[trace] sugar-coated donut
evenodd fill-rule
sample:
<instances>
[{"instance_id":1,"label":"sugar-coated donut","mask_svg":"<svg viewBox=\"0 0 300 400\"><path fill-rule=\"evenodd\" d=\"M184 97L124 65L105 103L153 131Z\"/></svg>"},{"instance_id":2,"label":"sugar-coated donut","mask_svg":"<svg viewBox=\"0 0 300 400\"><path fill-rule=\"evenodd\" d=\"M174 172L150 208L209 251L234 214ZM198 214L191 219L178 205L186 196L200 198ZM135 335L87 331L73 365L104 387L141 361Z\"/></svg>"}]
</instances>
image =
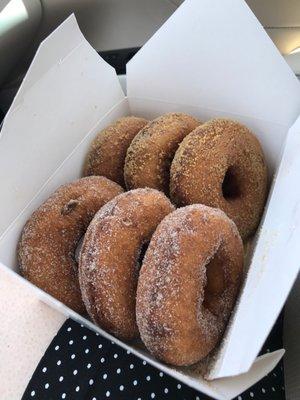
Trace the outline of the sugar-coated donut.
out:
<instances>
[{"instance_id":1,"label":"sugar-coated donut","mask_svg":"<svg viewBox=\"0 0 300 400\"><path fill-rule=\"evenodd\" d=\"M83 174L84 176L95 175L100 175L108 178L124 187L125 187L123 170L127 150L131 142L136 135L148 122L147 119L131 116L121 118L114 123L98 133L93 141L86 158Z\"/></svg>"},{"instance_id":2,"label":"sugar-coated donut","mask_svg":"<svg viewBox=\"0 0 300 400\"><path fill-rule=\"evenodd\" d=\"M263 152L258 140L246 127L237 122L227 119L214 119L198 127L183 140L176 153L171 167L170 192L172 200L179 206L184 206L190 204L199 203L222 209L236 224L241 235L244 239L253 234L259 223L265 203L267 192L267 170Z\"/></svg>"},{"instance_id":3,"label":"sugar-coated donut","mask_svg":"<svg viewBox=\"0 0 300 400\"><path fill-rule=\"evenodd\" d=\"M84 312L84 305L82 301L78 280L75 253L77 246L87 227L94 215L102 206L114 197L122 192L122 187L104 177L93 176L80 179L60 187L33 213L23 229L18 248L19 266L24 277L74 310L80 312Z\"/></svg>"},{"instance_id":4,"label":"sugar-coated donut","mask_svg":"<svg viewBox=\"0 0 300 400\"><path fill-rule=\"evenodd\" d=\"M141 253L143 253L143 246L149 242L152 234L161 220L174 209L168 198L162 193L152 189L137 189L120 195L104 206L95 216L87 230L81 251L79 265L79 278L82 295L87 311L94 322L104 329L123 339L132 339L138 335L135 313L135 299L137 282L140 264Z\"/></svg>"},{"instance_id":5,"label":"sugar-coated donut","mask_svg":"<svg viewBox=\"0 0 300 400\"><path fill-rule=\"evenodd\" d=\"M133 189L141 187L150 187L162 191L168 195L169 193L169 176L171 163L179 144L185 136L201 123L191 116L181 113L170 113L159 117L146 125L136 136L127 150L127 154L125 162L124 173L125 182L128 189Z\"/></svg>"},{"instance_id":6,"label":"sugar-coated donut","mask_svg":"<svg viewBox=\"0 0 300 400\"><path fill-rule=\"evenodd\" d=\"M235 224L221 210L208 207L203 205L197 204L178 209L164 218L155 231L145 255L139 277L136 301L136 312L137 322L141 337L148 350L158 358L172 365L184 366L193 364L207 356L215 346L219 343L235 303L242 279L243 271L243 244Z\"/></svg>"}]
</instances>

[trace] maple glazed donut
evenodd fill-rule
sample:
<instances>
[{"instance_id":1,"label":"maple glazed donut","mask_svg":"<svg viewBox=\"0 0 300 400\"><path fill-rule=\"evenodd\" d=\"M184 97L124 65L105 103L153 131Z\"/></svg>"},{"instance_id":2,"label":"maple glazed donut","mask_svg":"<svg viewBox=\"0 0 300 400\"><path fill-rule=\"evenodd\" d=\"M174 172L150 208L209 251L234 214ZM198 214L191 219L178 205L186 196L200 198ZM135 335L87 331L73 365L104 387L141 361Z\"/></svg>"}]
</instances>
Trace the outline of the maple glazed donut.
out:
<instances>
[{"instance_id":1,"label":"maple glazed donut","mask_svg":"<svg viewBox=\"0 0 300 400\"><path fill-rule=\"evenodd\" d=\"M146 125L135 137L128 149L125 162L124 173L125 182L128 189L133 189L141 187L150 187L162 191L168 195L169 193L169 176L171 163L179 144L185 136L198 126L201 122L190 116L183 113L170 113L159 117Z\"/></svg>"},{"instance_id":2,"label":"maple glazed donut","mask_svg":"<svg viewBox=\"0 0 300 400\"><path fill-rule=\"evenodd\" d=\"M18 246L18 255L20 269L24 277L77 312L84 312L85 308L82 299L78 281L77 264L75 254L78 244L95 213L107 202L123 191L120 186L104 177L93 176L80 179L60 187L33 213L24 227Z\"/></svg>"},{"instance_id":3,"label":"maple glazed donut","mask_svg":"<svg viewBox=\"0 0 300 400\"><path fill-rule=\"evenodd\" d=\"M161 220L174 209L168 198L161 192L151 189L137 189L120 195L104 206L95 216L87 230L81 251L79 266L79 280L83 299L89 315L96 324L120 338L129 340L138 336L135 313L135 303L136 289L143 246L149 242L152 234Z\"/></svg>"},{"instance_id":4,"label":"maple glazed donut","mask_svg":"<svg viewBox=\"0 0 300 400\"><path fill-rule=\"evenodd\" d=\"M227 119L214 119L198 127L183 140L176 153L172 163L170 177L170 191L171 199L179 206L198 203L222 209L236 224L243 239L253 234L259 223L263 210L267 193L267 170L263 152L258 139L252 134L248 128L237 122Z\"/></svg>"},{"instance_id":5,"label":"maple glazed donut","mask_svg":"<svg viewBox=\"0 0 300 400\"><path fill-rule=\"evenodd\" d=\"M92 143L86 158L83 174L84 176L97 175L104 176L125 187L123 170L127 150L131 142L136 135L148 122L147 119L131 116L121 118L111 125L99 132Z\"/></svg>"},{"instance_id":6,"label":"maple glazed donut","mask_svg":"<svg viewBox=\"0 0 300 400\"><path fill-rule=\"evenodd\" d=\"M145 255L139 277L136 301L136 317L141 338L150 352L160 359L167 363L178 366L186 366L198 362L210 353L220 341L237 298L243 275L243 244L235 224L221 210L208 207L197 204L178 209L164 218L155 231Z\"/></svg>"}]
</instances>

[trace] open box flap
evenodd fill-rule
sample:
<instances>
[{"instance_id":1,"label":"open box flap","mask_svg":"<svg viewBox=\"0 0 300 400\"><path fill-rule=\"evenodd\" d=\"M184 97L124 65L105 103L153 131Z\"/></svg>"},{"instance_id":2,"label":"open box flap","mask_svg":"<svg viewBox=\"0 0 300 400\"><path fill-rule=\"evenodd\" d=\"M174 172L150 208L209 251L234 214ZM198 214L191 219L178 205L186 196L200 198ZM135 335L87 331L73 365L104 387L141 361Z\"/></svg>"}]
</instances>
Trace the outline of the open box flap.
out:
<instances>
[{"instance_id":1,"label":"open box flap","mask_svg":"<svg viewBox=\"0 0 300 400\"><path fill-rule=\"evenodd\" d=\"M121 88L114 69L105 62L89 44L80 31L73 14L61 25L41 44L10 109L5 119L0 135L0 180L6 189L1 193L0 200L1 209L6 211L2 213L0 221L0 236L13 220L37 192L58 166L105 113L124 98L124 94ZM24 183L24 176L26 176L26 191L22 190ZM56 151L48 151L54 147Z\"/></svg>"},{"instance_id":2,"label":"open box flap","mask_svg":"<svg viewBox=\"0 0 300 400\"><path fill-rule=\"evenodd\" d=\"M135 98L149 98L181 104L197 105L222 111L270 121L290 127L300 113L300 85L297 79L266 33L244 1L240 0L187 0L154 35L133 58L127 65L127 82L128 96Z\"/></svg>"},{"instance_id":3,"label":"open box flap","mask_svg":"<svg viewBox=\"0 0 300 400\"><path fill-rule=\"evenodd\" d=\"M277 174L265 218L251 263L243 291L232 322L219 352L216 362L208 378L213 379L220 377L231 376L245 372L249 369L265 340L280 311L299 272L300 248L299 244L300 230L300 188L298 184L300 177L300 116L289 131L280 167Z\"/></svg>"}]
</instances>

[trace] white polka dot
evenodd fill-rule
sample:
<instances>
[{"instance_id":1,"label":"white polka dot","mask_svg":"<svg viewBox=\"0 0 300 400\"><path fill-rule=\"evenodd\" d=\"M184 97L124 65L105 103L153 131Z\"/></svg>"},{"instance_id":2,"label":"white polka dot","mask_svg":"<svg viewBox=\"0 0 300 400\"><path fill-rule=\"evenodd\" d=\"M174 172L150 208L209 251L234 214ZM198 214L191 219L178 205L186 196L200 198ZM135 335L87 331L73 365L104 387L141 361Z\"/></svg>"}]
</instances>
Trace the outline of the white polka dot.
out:
<instances>
[{"instance_id":1,"label":"white polka dot","mask_svg":"<svg viewBox=\"0 0 300 400\"><path fill-rule=\"evenodd\" d=\"M84 325L83 324L79 325L82 327L80 328L84 328Z\"/></svg>"},{"instance_id":2,"label":"white polka dot","mask_svg":"<svg viewBox=\"0 0 300 400\"><path fill-rule=\"evenodd\" d=\"M99 336L99 334L100 333L96 332L96 336Z\"/></svg>"},{"instance_id":3,"label":"white polka dot","mask_svg":"<svg viewBox=\"0 0 300 400\"><path fill-rule=\"evenodd\" d=\"M75 359L76 355L75 357L75 354L72 354L71 357L71 359Z\"/></svg>"},{"instance_id":4,"label":"white polka dot","mask_svg":"<svg viewBox=\"0 0 300 400\"><path fill-rule=\"evenodd\" d=\"M90 350L87 348L86 350L85 348L85 353L88 354Z\"/></svg>"},{"instance_id":5,"label":"white polka dot","mask_svg":"<svg viewBox=\"0 0 300 400\"><path fill-rule=\"evenodd\" d=\"M181 389L181 384L177 384L177 389Z\"/></svg>"},{"instance_id":6,"label":"white polka dot","mask_svg":"<svg viewBox=\"0 0 300 400\"><path fill-rule=\"evenodd\" d=\"M93 397L92 400L97 400L96 397Z\"/></svg>"},{"instance_id":7,"label":"white polka dot","mask_svg":"<svg viewBox=\"0 0 300 400\"><path fill-rule=\"evenodd\" d=\"M147 365L147 362L145 360L141 363L144 365Z\"/></svg>"},{"instance_id":8,"label":"white polka dot","mask_svg":"<svg viewBox=\"0 0 300 400\"><path fill-rule=\"evenodd\" d=\"M100 360L101 363L104 363L105 362L105 358L103 356Z\"/></svg>"},{"instance_id":9,"label":"white polka dot","mask_svg":"<svg viewBox=\"0 0 300 400\"><path fill-rule=\"evenodd\" d=\"M100 350L102 348L102 344L99 344L98 347Z\"/></svg>"},{"instance_id":10,"label":"white polka dot","mask_svg":"<svg viewBox=\"0 0 300 400\"><path fill-rule=\"evenodd\" d=\"M140 398L136 399L139 400L143 400Z\"/></svg>"},{"instance_id":11,"label":"white polka dot","mask_svg":"<svg viewBox=\"0 0 300 400\"><path fill-rule=\"evenodd\" d=\"M89 385L93 385L94 381L95 380L91 379L89 381Z\"/></svg>"},{"instance_id":12,"label":"white polka dot","mask_svg":"<svg viewBox=\"0 0 300 400\"><path fill-rule=\"evenodd\" d=\"M252 392L250 392L250 397L254 398L252 397L254 397L254 393Z\"/></svg>"},{"instance_id":13,"label":"white polka dot","mask_svg":"<svg viewBox=\"0 0 300 400\"><path fill-rule=\"evenodd\" d=\"M107 378L107 374L105 374L107 373L103 374L103 379L106 380Z\"/></svg>"},{"instance_id":14,"label":"white polka dot","mask_svg":"<svg viewBox=\"0 0 300 400\"><path fill-rule=\"evenodd\" d=\"M43 367L42 372L45 373L47 371L47 367Z\"/></svg>"},{"instance_id":15,"label":"white polka dot","mask_svg":"<svg viewBox=\"0 0 300 400\"><path fill-rule=\"evenodd\" d=\"M269 347L268 349L266 349L267 352L271 352L270 351Z\"/></svg>"},{"instance_id":16,"label":"white polka dot","mask_svg":"<svg viewBox=\"0 0 300 400\"><path fill-rule=\"evenodd\" d=\"M64 379L64 377L62 376L59 377L59 382L62 382Z\"/></svg>"},{"instance_id":17,"label":"white polka dot","mask_svg":"<svg viewBox=\"0 0 300 400\"><path fill-rule=\"evenodd\" d=\"M31 391L31 397L34 397L35 395L35 391L33 391L35 390Z\"/></svg>"},{"instance_id":18,"label":"white polka dot","mask_svg":"<svg viewBox=\"0 0 300 400\"><path fill-rule=\"evenodd\" d=\"M134 365L132 364L130 364L129 368L132 369L134 368Z\"/></svg>"},{"instance_id":19,"label":"white polka dot","mask_svg":"<svg viewBox=\"0 0 300 400\"><path fill-rule=\"evenodd\" d=\"M262 393L266 393L266 392L265 388L263 388L261 389Z\"/></svg>"},{"instance_id":20,"label":"white polka dot","mask_svg":"<svg viewBox=\"0 0 300 400\"><path fill-rule=\"evenodd\" d=\"M124 390L124 386L122 385L120 385L119 390L122 391Z\"/></svg>"},{"instance_id":21,"label":"white polka dot","mask_svg":"<svg viewBox=\"0 0 300 400\"><path fill-rule=\"evenodd\" d=\"M238 396L238 400L242 400L242 396Z\"/></svg>"},{"instance_id":22,"label":"white polka dot","mask_svg":"<svg viewBox=\"0 0 300 400\"><path fill-rule=\"evenodd\" d=\"M127 350L127 354L131 354L130 350Z\"/></svg>"},{"instance_id":23,"label":"white polka dot","mask_svg":"<svg viewBox=\"0 0 300 400\"><path fill-rule=\"evenodd\" d=\"M274 393L276 391L274 387L271 388Z\"/></svg>"},{"instance_id":24,"label":"white polka dot","mask_svg":"<svg viewBox=\"0 0 300 400\"><path fill-rule=\"evenodd\" d=\"M81 338L84 340L88 339L87 338L87 336L85 335Z\"/></svg>"},{"instance_id":25,"label":"white polka dot","mask_svg":"<svg viewBox=\"0 0 300 400\"><path fill-rule=\"evenodd\" d=\"M163 372L160 372L159 375L161 377L165 376L164 375Z\"/></svg>"},{"instance_id":26,"label":"white polka dot","mask_svg":"<svg viewBox=\"0 0 300 400\"><path fill-rule=\"evenodd\" d=\"M274 371L273 376L276 377L277 377L277 375Z\"/></svg>"},{"instance_id":27,"label":"white polka dot","mask_svg":"<svg viewBox=\"0 0 300 400\"><path fill-rule=\"evenodd\" d=\"M168 388L165 388L164 391L165 395L166 394L169 392Z\"/></svg>"},{"instance_id":28,"label":"white polka dot","mask_svg":"<svg viewBox=\"0 0 300 400\"><path fill-rule=\"evenodd\" d=\"M284 391L285 391L285 387L283 386L280 388Z\"/></svg>"},{"instance_id":29,"label":"white polka dot","mask_svg":"<svg viewBox=\"0 0 300 400\"><path fill-rule=\"evenodd\" d=\"M69 345L71 345L75 342L72 340L71 340L69 341Z\"/></svg>"},{"instance_id":30,"label":"white polka dot","mask_svg":"<svg viewBox=\"0 0 300 400\"><path fill-rule=\"evenodd\" d=\"M108 390L106 393L106 397L110 397L110 392Z\"/></svg>"},{"instance_id":31,"label":"white polka dot","mask_svg":"<svg viewBox=\"0 0 300 400\"><path fill-rule=\"evenodd\" d=\"M118 358L118 354L116 352L113 357L116 359Z\"/></svg>"},{"instance_id":32,"label":"white polka dot","mask_svg":"<svg viewBox=\"0 0 300 400\"><path fill-rule=\"evenodd\" d=\"M115 344L112 340L111 343L113 346Z\"/></svg>"},{"instance_id":33,"label":"white polka dot","mask_svg":"<svg viewBox=\"0 0 300 400\"><path fill-rule=\"evenodd\" d=\"M121 373L121 369L119 368L116 370L117 374L120 374Z\"/></svg>"},{"instance_id":34,"label":"white polka dot","mask_svg":"<svg viewBox=\"0 0 300 400\"><path fill-rule=\"evenodd\" d=\"M152 378L148 375L146 378L147 381L150 381L151 379Z\"/></svg>"},{"instance_id":35,"label":"white polka dot","mask_svg":"<svg viewBox=\"0 0 300 400\"><path fill-rule=\"evenodd\" d=\"M78 385L75 389L76 392L79 392L80 388Z\"/></svg>"},{"instance_id":36,"label":"white polka dot","mask_svg":"<svg viewBox=\"0 0 300 400\"><path fill-rule=\"evenodd\" d=\"M135 387L138 383L138 381L136 380L135 381L134 379L133 384Z\"/></svg>"},{"instance_id":37,"label":"white polka dot","mask_svg":"<svg viewBox=\"0 0 300 400\"><path fill-rule=\"evenodd\" d=\"M61 397L63 399L67 398L66 397L66 393L63 393Z\"/></svg>"},{"instance_id":38,"label":"white polka dot","mask_svg":"<svg viewBox=\"0 0 300 400\"><path fill-rule=\"evenodd\" d=\"M59 350L60 346L59 348L59 345L56 345L55 347L55 351Z\"/></svg>"},{"instance_id":39,"label":"white polka dot","mask_svg":"<svg viewBox=\"0 0 300 400\"><path fill-rule=\"evenodd\" d=\"M50 385L48 384L50 383L46 383L44 387L46 388L44 389L48 389Z\"/></svg>"},{"instance_id":40,"label":"white polka dot","mask_svg":"<svg viewBox=\"0 0 300 400\"><path fill-rule=\"evenodd\" d=\"M58 366L61 365L61 360L58 360L57 363Z\"/></svg>"},{"instance_id":41,"label":"white polka dot","mask_svg":"<svg viewBox=\"0 0 300 400\"><path fill-rule=\"evenodd\" d=\"M195 400L200 400L200 397L198 396L196 396Z\"/></svg>"},{"instance_id":42,"label":"white polka dot","mask_svg":"<svg viewBox=\"0 0 300 400\"><path fill-rule=\"evenodd\" d=\"M73 375L77 375L78 371L79 370L74 369L76 370L73 370Z\"/></svg>"},{"instance_id":43,"label":"white polka dot","mask_svg":"<svg viewBox=\"0 0 300 400\"><path fill-rule=\"evenodd\" d=\"M87 365L87 369L90 369L91 368L91 364L89 362Z\"/></svg>"},{"instance_id":44,"label":"white polka dot","mask_svg":"<svg viewBox=\"0 0 300 400\"><path fill-rule=\"evenodd\" d=\"M155 398L155 393L151 393L151 397L152 399Z\"/></svg>"},{"instance_id":45,"label":"white polka dot","mask_svg":"<svg viewBox=\"0 0 300 400\"><path fill-rule=\"evenodd\" d=\"M69 332L73 329L70 327L68 327L67 330Z\"/></svg>"}]
</instances>

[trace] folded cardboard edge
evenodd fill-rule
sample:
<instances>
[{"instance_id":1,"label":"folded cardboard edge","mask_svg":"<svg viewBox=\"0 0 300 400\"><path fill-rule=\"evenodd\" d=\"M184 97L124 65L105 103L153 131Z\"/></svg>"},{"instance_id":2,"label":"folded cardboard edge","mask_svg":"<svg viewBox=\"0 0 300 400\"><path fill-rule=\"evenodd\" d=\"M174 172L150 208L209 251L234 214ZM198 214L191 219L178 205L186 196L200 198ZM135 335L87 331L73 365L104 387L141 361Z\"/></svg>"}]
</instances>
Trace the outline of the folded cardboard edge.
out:
<instances>
[{"instance_id":1,"label":"folded cardboard edge","mask_svg":"<svg viewBox=\"0 0 300 400\"><path fill-rule=\"evenodd\" d=\"M290 127L300 111L300 84L267 34L245 2L241 0L186 0L127 64L128 87L128 96L135 98L147 98L194 105L201 104L210 108L221 109L231 113L236 113L256 118L264 118Z\"/></svg>"},{"instance_id":2,"label":"folded cardboard edge","mask_svg":"<svg viewBox=\"0 0 300 400\"><path fill-rule=\"evenodd\" d=\"M50 35L41 45L28 71L12 105L5 119L0 135L0 178L7 186L7 191L0 197L0 206L5 208L9 205L8 211L0 221L0 235L4 232L17 214L23 209L39 187L45 182L53 171L53 165L63 161L89 129L110 109L125 98L115 70L101 58L85 39L79 29L75 17L71 16ZM65 139L54 153L49 153L48 148L53 142L58 141L63 134ZM32 177L27 188L27 198L21 187L24 174ZM14 160L9 154L13 148L15 153ZM13 203L8 197L14 192ZM83 103L85 108L84 115L81 111ZM31 163L27 162L30 156Z\"/></svg>"},{"instance_id":3,"label":"folded cardboard edge","mask_svg":"<svg viewBox=\"0 0 300 400\"><path fill-rule=\"evenodd\" d=\"M300 115L289 131L277 175L274 182L273 189L260 234L260 239L257 243L250 266L252 273L247 275L246 280L237 309L234 315L212 369L209 375L210 379L235 375L249 370L285 302L299 271L299 264L297 260L300 258L299 238L300 234L300 189L297 183L300 176L300 160L298 155L300 146ZM245 331L250 331L256 326L255 334L249 341L249 336L245 335ZM264 324L259 323L263 320Z\"/></svg>"},{"instance_id":4,"label":"folded cardboard edge","mask_svg":"<svg viewBox=\"0 0 300 400\"><path fill-rule=\"evenodd\" d=\"M258 381L273 369L284 354L284 350L280 350L272 353L268 353L258 358L253 365L249 373L244 374L230 378L219 379L215 381L207 381L200 377L197 378L188 376L182 372L164 365L147 355L114 337L74 311L70 309L62 303L34 285L15 272L10 269L0 262L0 268L10 275L12 279L16 279L21 284L27 286L32 292L32 294L48 305L65 315L84 325L90 329L101 334L102 336L134 354L139 358L145 361L169 375L195 389L207 395L212 396L218 400L230 400L235 396L239 394ZM242 380L239 382L240 376Z\"/></svg>"}]
</instances>

